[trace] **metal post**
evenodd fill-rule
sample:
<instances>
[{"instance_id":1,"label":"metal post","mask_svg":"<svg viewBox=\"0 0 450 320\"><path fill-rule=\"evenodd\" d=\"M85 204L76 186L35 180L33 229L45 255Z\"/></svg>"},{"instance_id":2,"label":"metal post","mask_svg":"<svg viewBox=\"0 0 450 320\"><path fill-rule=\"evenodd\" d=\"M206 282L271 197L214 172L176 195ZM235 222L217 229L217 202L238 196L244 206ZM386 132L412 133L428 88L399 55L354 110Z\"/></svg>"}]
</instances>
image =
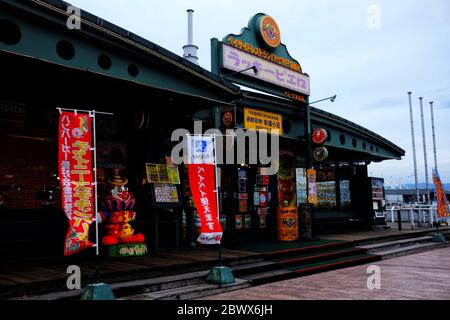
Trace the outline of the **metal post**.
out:
<instances>
[{"instance_id":1,"label":"metal post","mask_svg":"<svg viewBox=\"0 0 450 320\"><path fill-rule=\"evenodd\" d=\"M436 170L438 169L437 160L436 140L435 136L435 132L434 115L434 110L433 106L434 102L430 102L431 115L432 131L433 144L434 162L434 167Z\"/></svg>"},{"instance_id":2,"label":"metal post","mask_svg":"<svg viewBox=\"0 0 450 320\"><path fill-rule=\"evenodd\" d=\"M402 225L401 210L399 209L397 210L398 230L402 230Z\"/></svg>"},{"instance_id":3,"label":"metal post","mask_svg":"<svg viewBox=\"0 0 450 320\"><path fill-rule=\"evenodd\" d=\"M427 184L429 183L428 176L428 170L427 151L426 145L425 128L424 120L423 105L423 97L419 97L420 102L421 120L422 129L423 143L424 160L425 172L426 187L427 193L427 197L426 204L428 204L430 199L429 185Z\"/></svg>"},{"instance_id":4,"label":"metal post","mask_svg":"<svg viewBox=\"0 0 450 320\"><path fill-rule=\"evenodd\" d=\"M415 180L416 198L416 202L420 201L419 200L418 178L417 169L416 149L415 142L414 126L413 115L412 103L411 96L412 92L408 92L409 100L410 117L411 131L412 144L413 152L414 172Z\"/></svg>"}]
</instances>

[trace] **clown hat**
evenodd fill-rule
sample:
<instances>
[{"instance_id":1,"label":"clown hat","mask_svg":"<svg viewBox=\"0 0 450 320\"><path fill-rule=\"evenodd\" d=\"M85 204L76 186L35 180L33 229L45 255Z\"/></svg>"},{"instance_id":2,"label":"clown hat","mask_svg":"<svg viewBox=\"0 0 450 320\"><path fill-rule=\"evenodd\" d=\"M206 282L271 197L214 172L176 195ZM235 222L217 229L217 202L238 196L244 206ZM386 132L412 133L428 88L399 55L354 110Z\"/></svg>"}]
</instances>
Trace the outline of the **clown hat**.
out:
<instances>
[{"instance_id":1,"label":"clown hat","mask_svg":"<svg viewBox=\"0 0 450 320\"><path fill-rule=\"evenodd\" d=\"M122 178L119 174L119 170L120 169L116 168L114 170L114 175L108 179L108 183L115 186L123 186L127 184L128 183L128 179L126 178Z\"/></svg>"}]
</instances>

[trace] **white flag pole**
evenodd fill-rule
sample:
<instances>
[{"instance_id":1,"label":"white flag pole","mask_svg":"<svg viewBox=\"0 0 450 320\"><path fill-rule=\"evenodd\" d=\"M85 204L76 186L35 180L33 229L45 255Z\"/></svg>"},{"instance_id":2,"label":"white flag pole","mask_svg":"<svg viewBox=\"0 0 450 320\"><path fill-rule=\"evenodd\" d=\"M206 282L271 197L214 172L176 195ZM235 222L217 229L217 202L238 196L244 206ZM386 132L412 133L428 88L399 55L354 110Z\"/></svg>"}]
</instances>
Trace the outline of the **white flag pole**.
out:
<instances>
[{"instance_id":1,"label":"white flag pole","mask_svg":"<svg viewBox=\"0 0 450 320\"><path fill-rule=\"evenodd\" d=\"M214 142L214 156L215 176L215 188L216 198L217 214L217 218L220 225L220 219L219 198L219 184L217 156L217 147L216 142L217 144L216 134L212 135ZM222 264L221 240L219 240L218 247L218 251L219 265L221 268Z\"/></svg>"}]
</instances>

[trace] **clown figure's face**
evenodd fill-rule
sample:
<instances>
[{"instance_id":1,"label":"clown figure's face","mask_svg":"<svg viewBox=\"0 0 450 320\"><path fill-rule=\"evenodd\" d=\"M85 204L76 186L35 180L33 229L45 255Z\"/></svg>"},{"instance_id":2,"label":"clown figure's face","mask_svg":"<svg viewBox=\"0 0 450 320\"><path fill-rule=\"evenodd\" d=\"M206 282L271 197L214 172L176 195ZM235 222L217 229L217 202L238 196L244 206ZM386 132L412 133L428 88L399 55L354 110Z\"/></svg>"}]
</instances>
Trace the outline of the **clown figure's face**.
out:
<instances>
[{"instance_id":1,"label":"clown figure's face","mask_svg":"<svg viewBox=\"0 0 450 320\"><path fill-rule=\"evenodd\" d=\"M123 201L126 201L129 197L130 195L127 186L116 186L111 190L111 194L113 198Z\"/></svg>"}]
</instances>

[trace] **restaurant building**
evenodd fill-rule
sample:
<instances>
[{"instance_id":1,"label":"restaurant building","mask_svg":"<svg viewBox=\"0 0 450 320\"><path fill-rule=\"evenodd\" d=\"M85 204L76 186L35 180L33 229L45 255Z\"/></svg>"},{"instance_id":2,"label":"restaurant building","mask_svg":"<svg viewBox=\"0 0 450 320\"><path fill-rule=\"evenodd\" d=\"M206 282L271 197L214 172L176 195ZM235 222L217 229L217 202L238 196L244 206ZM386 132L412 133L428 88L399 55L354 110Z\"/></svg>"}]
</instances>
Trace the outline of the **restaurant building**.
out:
<instances>
[{"instance_id":1,"label":"restaurant building","mask_svg":"<svg viewBox=\"0 0 450 320\"><path fill-rule=\"evenodd\" d=\"M107 179L117 167L136 198L136 220L133 228L144 234L150 249L191 245L195 237L195 209L191 198L184 167L178 166L175 181L162 181L171 163L170 156L174 143L170 140L173 129L184 128L192 131L195 120L201 120L205 129L257 129L254 122L269 117L280 135L280 168L286 169L277 175L266 176L262 165L237 164L221 166L220 199L220 218L224 231L224 243L236 243L264 238L277 240L277 208L290 208L312 203L313 210L300 211L300 234L311 232L309 227L353 221L361 221L361 227L370 226L374 221L373 205L367 174L368 163L400 158L405 154L403 150L380 136L345 119L309 106L309 76L302 71L300 64L290 57L284 44L277 40L267 43L257 37L256 23L271 27L270 32L280 33L275 22L263 14L255 15L242 35L228 35L222 42L212 39L212 73L151 42L86 12L81 11L81 29L67 28L67 4L61 1L22 1L0 0L0 65L4 81L0 97L0 224L2 228L0 250L3 261L60 258L68 222L62 211L60 185L58 179L58 108L103 111L114 115L97 115L97 167L99 197L108 193ZM285 81L295 78L294 84L286 87L270 81L282 75L276 74L260 79L251 75L252 70L243 71L247 65L243 56L261 61L261 68L282 67L286 75ZM318 146L313 145L311 134L317 128L326 132L326 140ZM314 178L315 199L309 199L305 182L307 174ZM165 200L155 197L156 187L162 184L172 191ZM241 90L238 83L267 93ZM316 147L322 147L327 156L315 155ZM158 166L162 169L154 176L150 175ZM234 57L227 61L223 54ZM235 58L241 54L239 65Z\"/></svg>"}]
</instances>

